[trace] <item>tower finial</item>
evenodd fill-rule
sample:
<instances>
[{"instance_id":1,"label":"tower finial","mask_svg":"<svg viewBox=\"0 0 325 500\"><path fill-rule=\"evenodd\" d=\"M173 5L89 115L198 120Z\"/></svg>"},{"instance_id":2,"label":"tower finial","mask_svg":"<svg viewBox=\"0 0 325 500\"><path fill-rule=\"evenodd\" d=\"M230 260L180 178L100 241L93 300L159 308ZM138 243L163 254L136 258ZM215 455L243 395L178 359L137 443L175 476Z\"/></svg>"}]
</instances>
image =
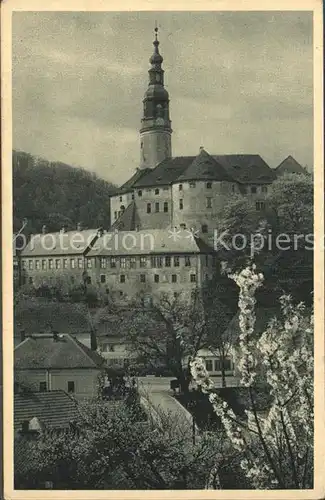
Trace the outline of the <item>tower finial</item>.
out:
<instances>
[{"instance_id":1,"label":"tower finial","mask_svg":"<svg viewBox=\"0 0 325 500\"><path fill-rule=\"evenodd\" d=\"M157 42L158 36L158 29L157 22L155 19L155 30L154 28L155 34L155 39Z\"/></svg>"}]
</instances>

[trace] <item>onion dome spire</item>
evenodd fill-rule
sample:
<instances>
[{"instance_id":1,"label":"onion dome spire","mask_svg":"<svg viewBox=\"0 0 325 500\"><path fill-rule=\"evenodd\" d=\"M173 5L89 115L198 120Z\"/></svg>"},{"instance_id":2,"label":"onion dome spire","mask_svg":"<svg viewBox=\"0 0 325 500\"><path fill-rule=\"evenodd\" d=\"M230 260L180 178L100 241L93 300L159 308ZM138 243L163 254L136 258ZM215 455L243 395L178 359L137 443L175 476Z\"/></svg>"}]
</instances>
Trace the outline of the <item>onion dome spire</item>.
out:
<instances>
[{"instance_id":1,"label":"onion dome spire","mask_svg":"<svg viewBox=\"0 0 325 500\"><path fill-rule=\"evenodd\" d=\"M155 39L153 42L154 48L154 52L152 56L150 57L149 61L153 67L156 67L161 65L163 61L163 58L159 52L159 43L160 43L158 39L158 27L156 26L154 30L155 32Z\"/></svg>"}]
</instances>

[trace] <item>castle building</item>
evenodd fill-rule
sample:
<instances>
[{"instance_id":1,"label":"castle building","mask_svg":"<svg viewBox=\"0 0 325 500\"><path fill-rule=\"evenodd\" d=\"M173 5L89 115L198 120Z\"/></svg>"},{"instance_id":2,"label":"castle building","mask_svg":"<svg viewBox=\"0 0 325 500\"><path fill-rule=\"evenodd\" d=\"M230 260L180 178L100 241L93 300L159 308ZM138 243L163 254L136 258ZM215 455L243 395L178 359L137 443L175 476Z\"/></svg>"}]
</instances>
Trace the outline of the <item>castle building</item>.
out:
<instances>
[{"instance_id":1,"label":"castle building","mask_svg":"<svg viewBox=\"0 0 325 500\"><path fill-rule=\"evenodd\" d=\"M217 267L217 256L213 248L213 237L225 205L236 197L248 197L262 216L270 186L277 176L276 170L270 168L259 154L210 154L201 146L196 156L172 156L172 134L169 95L165 87L165 79L156 28L153 53L149 60L150 64L148 86L143 99L143 111L140 128L140 157L139 166L131 177L117 191L110 199L111 220L107 224L109 231L93 230L84 231L79 227L76 235L72 232L49 233L53 240L52 246L44 246L44 235L38 235L38 240L34 238L21 253L22 276L23 282L36 286L54 284L60 280L71 287L83 284L95 286L101 292L121 301L138 299L143 300L167 292L175 296L180 293L188 297L212 276ZM286 168L297 168L295 160L290 157L286 161ZM79 245L73 244L74 237L81 238ZM278 169L280 174L284 167L280 165ZM67 238L64 247L61 240Z\"/></svg>"},{"instance_id":2,"label":"castle building","mask_svg":"<svg viewBox=\"0 0 325 500\"><path fill-rule=\"evenodd\" d=\"M115 195L110 198L111 218L111 227L120 230L153 229L166 229L175 227L183 229L193 229L205 242L213 244L213 233L224 206L233 196L248 196L255 201L257 210L263 210L267 193L270 185L276 177L275 173L258 154L234 154L228 155L210 154L201 146L196 156L182 156L172 157L172 147L171 140L172 134L169 105L169 95L164 86L164 72L162 68L163 59L159 51L159 43L156 30L153 54L149 60L151 66L149 70L149 83L143 99L143 114L140 131L140 166L129 180L123 184Z\"/></svg>"}]
</instances>

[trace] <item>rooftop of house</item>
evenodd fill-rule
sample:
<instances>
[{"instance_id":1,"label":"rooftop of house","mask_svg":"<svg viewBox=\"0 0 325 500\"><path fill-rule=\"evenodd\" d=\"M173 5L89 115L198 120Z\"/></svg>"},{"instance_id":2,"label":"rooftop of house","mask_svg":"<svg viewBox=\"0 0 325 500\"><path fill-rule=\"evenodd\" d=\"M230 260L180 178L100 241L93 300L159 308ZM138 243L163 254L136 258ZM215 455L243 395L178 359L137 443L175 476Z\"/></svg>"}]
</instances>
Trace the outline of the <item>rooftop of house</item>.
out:
<instances>
[{"instance_id":1,"label":"rooftop of house","mask_svg":"<svg viewBox=\"0 0 325 500\"><path fill-rule=\"evenodd\" d=\"M195 254L207 252L211 252L213 250L199 238L193 236L193 233L189 230L182 230L178 228L172 229L150 229L135 231L128 231L108 232L98 239L93 247L86 256L88 257L103 256L140 255L163 254Z\"/></svg>"},{"instance_id":2,"label":"rooftop of house","mask_svg":"<svg viewBox=\"0 0 325 500\"><path fill-rule=\"evenodd\" d=\"M285 173L290 173L299 174L306 173L306 169L300 164L290 155L282 161L276 168L275 171L277 175L281 175Z\"/></svg>"},{"instance_id":3,"label":"rooftop of house","mask_svg":"<svg viewBox=\"0 0 325 500\"><path fill-rule=\"evenodd\" d=\"M23 423L36 417L41 424L49 428L61 429L68 428L70 423L76 419L78 413L76 401L62 390L56 390L44 392L22 392L14 395L14 429L21 430Z\"/></svg>"},{"instance_id":4,"label":"rooftop of house","mask_svg":"<svg viewBox=\"0 0 325 500\"><path fill-rule=\"evenodd\" d=\"M30 240L21 253L21 257L47 256L58 255L56 256L67 255L82 255L97 239L100 233L100 229L90 229L86 230L77 230L62 232L57 232L41 234L36 234L32 235Z\"/></svg>"},{"instance_id":5,"label":"rooftop of house","mask_svg":"<svg viewBox=\"0 0 325 500\"><path fill-rule=\"evenodd\" d=\"M36 334L28 337L21 343L16 346L14 350L14 366L16 370L45 369L71 369L76 368L85 369L83 368L101 369L106 361L97 353L89 348L72 336L68 334Z\"/></svg>"},{"instance_id":6,"label":"rooftop of house","mask_svg":"<svg viewBox=\"0 0 325 500\"><path fill-rule=\"evenodd\" d=\"M136 188L164 185L169 185L176 182L200 180L207 180L237 182L241 184L258 184L271 183L275 178L275 173L259 155L255 154L240 154L218 155L211 155L202 148L197 156L184 156L165 159L154 168L145 170L143 174L133 175L123 186L123 192L131 191Z\"/></svg>"},{"instance_id":7,"label":"rooftop of house","mask_svg":"<svg viewBox=\"0 0 325 500\"><path fill-rule=\"evenodd\" d=\"M117 230L130 231L134 231L140 224L140 220L138 216L136 204L133 200L122 213L118 219L114 223L111 227L109 231Z\"/></svg>"}]
</instances>

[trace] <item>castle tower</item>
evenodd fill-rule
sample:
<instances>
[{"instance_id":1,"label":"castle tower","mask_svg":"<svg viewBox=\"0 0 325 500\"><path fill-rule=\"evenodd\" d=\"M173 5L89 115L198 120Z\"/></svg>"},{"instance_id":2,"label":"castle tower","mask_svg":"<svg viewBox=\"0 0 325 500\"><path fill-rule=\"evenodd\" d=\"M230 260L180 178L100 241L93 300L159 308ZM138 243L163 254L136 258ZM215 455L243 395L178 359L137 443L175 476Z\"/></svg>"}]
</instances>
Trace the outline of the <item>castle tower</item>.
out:
<instances>
[{"instance_id":1,"label":"castle tower","mask_svg":"<svg viewBox=\"0 0 325 500\"><path fill-rule=\"evenodd\" d=\"M153 168L159 163L165 159L171 157L171 123L169 115L169 97L168 93L164 87L164 71L161 66L164 58L159 54L158 28L155 28L154 52L149 60L151 67L149 70L149 84L143 100L143 117L141 121L140 138L141 143L140 160L140 168Z\"/></svg>"}]
</instances>

